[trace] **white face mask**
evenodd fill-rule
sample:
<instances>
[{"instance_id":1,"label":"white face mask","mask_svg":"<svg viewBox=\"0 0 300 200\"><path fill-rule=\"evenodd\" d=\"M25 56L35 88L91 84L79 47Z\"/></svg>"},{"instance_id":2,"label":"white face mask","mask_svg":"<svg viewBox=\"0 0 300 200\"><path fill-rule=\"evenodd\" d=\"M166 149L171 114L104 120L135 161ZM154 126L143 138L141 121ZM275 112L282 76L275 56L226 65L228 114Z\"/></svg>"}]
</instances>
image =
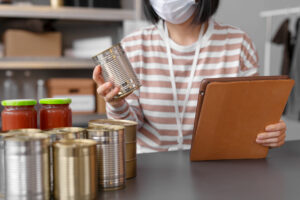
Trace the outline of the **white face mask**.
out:
<instances>
[{"instance_id":1,"label":"white face mask","mask_svg":"<svg viewBox=\"0 0 300 200\"><path fill-rule=\"evenodd\" d=\"M196 7L196 5L195 0L150 0L152 6L156 13L163 19L173 24L180 24L185 22L194 14Z\"/></svg>"}]
</instances>

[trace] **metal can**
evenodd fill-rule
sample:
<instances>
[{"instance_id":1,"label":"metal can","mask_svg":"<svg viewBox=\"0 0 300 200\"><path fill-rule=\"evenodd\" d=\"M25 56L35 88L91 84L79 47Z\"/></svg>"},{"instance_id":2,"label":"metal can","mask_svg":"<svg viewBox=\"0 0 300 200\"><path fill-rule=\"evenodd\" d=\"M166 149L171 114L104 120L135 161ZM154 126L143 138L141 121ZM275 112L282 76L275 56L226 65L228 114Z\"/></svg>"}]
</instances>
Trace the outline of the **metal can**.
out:
<instances>
[{"instance_id":1,"label":"metal can","mask_svg":"<svg viewBox=\"0 0 300 200\"><path fill-rule=\"evenodd\" d=\"M98 54L92 58L96 65L100 65L102 70L102 74L104 81L108 82L108 81L112 82L116 86L120 86L120 91L114 98L116 99L125 97L131 94L134 90L138 89L141 85L136 75L128 58L121 45L122 44L118 44Z\"/></svg>"},{"instance_id":2,"label":"metal can","mask_svg":"<svg viewBox=\"0 0 300 200\"><path fill-rule=\"evenodd\" d=\"M4 139L5 137L9 137L14 135L14 133L6 132L1 132L0 135L0 200L4 200L5 198L5 167L4 150Z\"/></svg>"},{"instance_id":3,"label":"metal can","mask_svg":"<svg viewBox=\"0 0 300 200\"><path fill-rule=\"evenodd\" d=\"M54 198L58 200L96 200L97 196L97 179L96 172L97 174L96 163L96 142L92 140L82 139L78 139L74 140L63 140L53 143L54 153Z\"/></svg>"},{"instance_id":4,"label":"metal can","mask_svg":"<svg viewBox=\"0 0 300 200\"><path fill-rule=\"evenodd\" d=\"M88 129L88 137L93 140L97 142L97 156L99 187L103 190L116 190L121 189L125 187L125 158L124 128L123 126L109 125L104 126L103 128L98 130L94 129Z\"/></svg>"},{"instance_id":5,"label":"metal can","mask_svg":"<svg viewBox=\"0 0 300 200\"><path fill-rule=\"evenodd\" d=\"M78 137L82 134L75 133L63 131L62 132L61 128L56 128L58 129L52 129L44 132L44 134L48 135L50 139L50 160L50 189L52 194L53 192L54 188L54 178L53 165L53 161L54 157L53 154L53 143L54 143L61 140L66 139L79 139L82 137Z\"/></svg>"},{"instance_id":6,"label":"metal can","mask_svg":"<svg viewBox=\"0 0 300 200\"><path fill-rule=\"evenodd\" d=\"M49 164L49 141L48 137L42 134L34 133L36 134L17 134L13 136L7 137L4 138L5 164L5 179L6 183L5 194L5 200L14 200L19 199L30 200L34 199L39 200L46 200L50 199Z\"/></svg>"},{"instance_id":7,"label":"metal can","mask_svg":"<svg viewBox=\"0 0 300 200\"><path fill-rule=\"evenodd\" d=\"M95 129L99 129L103 128L103 125L108 125L106 124L115 125L120 125L125 127L125 159L126 163L125 164L126 166L126 179L128 179L132 178L136 176L136 168L137 168L136 164L136 139L137 123L133 121L128 120L124 120L104 119L97 119L99 120L95 120L89 121L89 128ZM127 173L127 172L131 172L129 173ZM131 161L134 160L135 160L135 161Z\"/></svg>"},{"instance_id":8,"label":"metal can","mask_svg":"<svg viewBox=\"0 0 300 200\"><path fill-rule=\"evenodd\" d=\"M69 133L70 140L71 139L86 139L87 137L87 132L85 128L77 127L64 127L60 128L56 128L51 130L59 132L65 132Z\"/></svg>"}]
</instances>

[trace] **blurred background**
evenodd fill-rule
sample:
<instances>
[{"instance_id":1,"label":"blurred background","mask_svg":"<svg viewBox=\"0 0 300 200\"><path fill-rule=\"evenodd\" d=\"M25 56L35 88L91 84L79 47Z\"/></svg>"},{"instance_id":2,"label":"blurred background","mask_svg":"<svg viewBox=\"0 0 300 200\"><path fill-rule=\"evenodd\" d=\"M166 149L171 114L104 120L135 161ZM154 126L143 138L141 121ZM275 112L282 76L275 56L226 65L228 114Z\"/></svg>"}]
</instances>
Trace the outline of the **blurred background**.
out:
<instances>
[{"instance_id":1,"label":"blurred background","mask_svg":"<svg viewBox=\"0 0 300 200\"><path fill-rule=\"evenodd\" d=\"M72 107L74 113L73 122L75 126L83 126L90 120L100 115L105 116L105 106L103 100L95 96L95 86L91 79L94 66L90 57L117 43L126 35L149 24L144 21L142 6L144 0L6 0L0 0L0 99L58 97L71 96L73 100ZM215 17L218 22L239 27L247 33L253 41L259 53L260 75L277 75L281 74L284 44L275 44L271 41L284 21L289 20L288 28L292 39L296 34L296 23L300 15L300 0L254 0L250 1L230 0L221 0L220 9ZM300 139L300 124L299 119L284 117L288 125L288 140ZM265 60L265 47L269 48L269 57ZM269 63L267 73L264 68L265 63ZM269 17L262 17L263 11L271 11L264 14ZM274 15L279 10L280 15ZM292 9L296 12L288 12Z\"/></svg>"}]
</instances>

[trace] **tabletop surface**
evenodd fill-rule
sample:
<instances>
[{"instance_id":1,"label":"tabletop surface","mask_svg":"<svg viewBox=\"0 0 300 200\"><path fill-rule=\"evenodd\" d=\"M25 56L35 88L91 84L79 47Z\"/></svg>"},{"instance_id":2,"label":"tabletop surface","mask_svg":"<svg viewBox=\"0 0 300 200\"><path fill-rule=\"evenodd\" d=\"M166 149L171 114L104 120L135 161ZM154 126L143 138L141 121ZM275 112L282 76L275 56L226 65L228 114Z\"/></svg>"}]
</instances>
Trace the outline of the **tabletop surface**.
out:
<instances>
[{"instance_id":1,"label":"tabletop surface","mask_svg":"<svg viewBox=\"0 0 300 200\"><path fill-rule=\"evenodd\" d=\"M99 199L126 200L197 200L201 199L208 200L292 200L300 199L300 141L294 141L292 142L287 142L283 147L270 150L267 159L255 160L206 161L204 162L190 162L189 157L189 151L168 152L138 155L138 164L137 177L126 182L126 188L122 190L109 192L104 192L100 193Z\"/></svg>"}]
</instances>

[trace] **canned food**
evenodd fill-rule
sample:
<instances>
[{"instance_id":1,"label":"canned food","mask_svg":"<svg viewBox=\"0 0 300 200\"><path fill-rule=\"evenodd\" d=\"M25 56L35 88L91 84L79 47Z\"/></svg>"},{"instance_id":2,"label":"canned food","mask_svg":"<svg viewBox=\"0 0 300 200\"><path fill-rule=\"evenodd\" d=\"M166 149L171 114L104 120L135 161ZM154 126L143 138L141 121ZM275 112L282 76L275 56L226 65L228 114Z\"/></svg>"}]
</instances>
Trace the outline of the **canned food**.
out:
<instances>
[{"instance_id":1,"label":"canned food","mask_svg":"<svg viewBox=\"0 0 300 200\"><path fill-rule=\"evenodd\" d=\"M104 125L104 127L98 130L94 129L88 129L88 137L93 140L97 142L97 156L99 187L103 190L116 190L121 189L125 187L125 154L124 150L125 146L124 137L124 126L108 125Z\"/></svg>"},{"instance_id":2,"label":"canned food","mask_svg":"<svg viewBox=\"0 0 300 200\"><path fill-rule=\"evenodd\" d=\"M114 98L116 99L125 97L131 94L134 90L138 89L141 85L134 71L130 62L121 45L122 44L118 44L98 54L92 58L96 65L100 65L102 70L102 74L104 81L108 82L108 81L112 82L116 86L120 86L120 91Z\"/></svg>"},{"instance_id":3,"label":"canned food","mask_svg":"<svg viewBox=\"0 0 300 200\"><path fill-rule=\"evenodd\" d=\"M121 125L125 127L125 145L126 143L125 150L126 154L125 155L125 161L130 161L134 159L136 159L136 137L137 123L133 121L125 120L104 119L103 119L99 119L97 120L93 120L88 123L90 128L99 129L103 128L103 125L109 125L107 124L114 125ZM126 178L132 178L136 176L136 172L135 171L137 167L132 165L134 164L134 163L127 166L126 164L126 171L134 171L134 173L130 173L130 174L134 174L134 176L130 176L130 175L126 173ZM129 167L131 168L129 170L128 166Z\"/></svg>"},{"instance_id":4,"label":"canned food","mask_svg":"<svg viewBox=\"0 0 300 200\"><path fill-rule=\"evenodd\" d=\"M96 149L96 142L91 140L83 139L78 139L74 140L63 140L53 143L54 153L54 195L55 199L59 199L64 200L64 199L73 200L96 200L97 196L97 190Z\"/></svg>"},{"instance_id":5,"label":"canned food","mask_svg":"<svg viewBox=\"0 0 300 200\"><path fill-rule=\"evenodd\" d=\"M12 136L4 138L5 164L5 182L6 180L5 198L8 200L25 199L43 199L47 200L50 199L49 174L49 142L48 137L42 134L35 133L37 134L19 134Z\"/></svg>"},{"instance_id":6,"label":"canned food","mask_svg":"<svg viewBox=\"0 0 300 200\"><path fill-rule=\"evenodd\" d=\"M15 134L13 133L5 132L1 132L0 135L0 200L4 200L5 198L5 167L4 150L4 138L7 137L12 136Z\"/></svg>"}]
</instances>

